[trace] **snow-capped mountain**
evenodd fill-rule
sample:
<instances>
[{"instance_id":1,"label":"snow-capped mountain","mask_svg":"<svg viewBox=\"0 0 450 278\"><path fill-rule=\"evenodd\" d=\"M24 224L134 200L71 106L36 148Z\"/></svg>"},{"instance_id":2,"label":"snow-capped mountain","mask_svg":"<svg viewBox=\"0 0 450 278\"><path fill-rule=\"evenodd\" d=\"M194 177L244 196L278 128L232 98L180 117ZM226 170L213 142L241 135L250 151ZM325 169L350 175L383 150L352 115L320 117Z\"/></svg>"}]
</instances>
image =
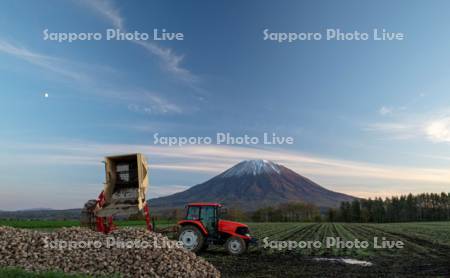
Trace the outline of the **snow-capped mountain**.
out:
<instances>
[{"instance_id":1,"label":"snow-capped mountain","mask_svg":"<svg viewBox=\"0 0 450 278\"><path fill-rule=\"evenodd\" d=\"M218 202L226 205L230 207L238 207L245 210L252 210L271 205L290 202L299 202L312 203L320 207L337 207L343 201L352 201L354 197L340 193L331 191L279 164L265 160L247 160L239 163L215 177L201 184L196 185L184 191L168 196L150 200L149 203L152 208L159 209L179 207L183 207L190 202Z\"/></svg>"},{"instance_id":2,"label":"snow-capped mountain","mask_svg":"<svg viewBox=\"0 0 450 278\"><path fill-rule=\"evenodd\" d=\"M263 160L246 160L241 162L219 175L219 177L227 177L251 175L255 176L264 173L280 174L281 170L279 166L271 161Z\"/></svg>"}]
</instances>

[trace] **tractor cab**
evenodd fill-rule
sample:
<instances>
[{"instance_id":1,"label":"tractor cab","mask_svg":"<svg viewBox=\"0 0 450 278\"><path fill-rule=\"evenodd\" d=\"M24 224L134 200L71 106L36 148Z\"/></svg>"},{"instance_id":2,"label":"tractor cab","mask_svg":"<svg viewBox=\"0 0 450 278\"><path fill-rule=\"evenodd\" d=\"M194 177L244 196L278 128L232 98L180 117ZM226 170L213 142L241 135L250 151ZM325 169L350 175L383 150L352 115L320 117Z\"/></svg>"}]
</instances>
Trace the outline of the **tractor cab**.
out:
<instances>
[{"instance_id":1,"label":"tractor cab","mask_svg":"<svg viewBox=\"0 0 450 278\"><path fill-rule=\"evenodd\" d=\"M186 249L196 252L207 249L209 245L224 245L230 254L237 255L244 253L247 249L250 243L256 243L255 239L251 237L249 229L247 225L240 223L221 219L221 215L225 210L221 204L215 203L191 203L187 205L186 216L184 220L179 221L178 225L181 227L178 238L183 244Z\"/></svg>"},{"instance_id":2,"label":"tractor cab","mask_svg":"<svg viewBox=\"0 0 450 278\"><path fill-rule=\"evenodd\" d=\"M187 211L185 220L197 221L201 223L204 228L206 233L211 236L217 236L218 232L218 222L220 218L220 209L223 207L219 204L215 203L192 203L187 206Z\"/></svg>"}]
</instances>

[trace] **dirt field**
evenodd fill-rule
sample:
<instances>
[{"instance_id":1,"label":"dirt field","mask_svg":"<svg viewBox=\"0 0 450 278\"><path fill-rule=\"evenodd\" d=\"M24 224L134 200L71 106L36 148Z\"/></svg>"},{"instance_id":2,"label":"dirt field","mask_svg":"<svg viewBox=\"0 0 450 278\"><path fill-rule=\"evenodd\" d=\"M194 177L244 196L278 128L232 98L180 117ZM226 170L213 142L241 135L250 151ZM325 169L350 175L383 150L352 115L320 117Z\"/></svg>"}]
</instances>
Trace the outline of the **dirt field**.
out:
<instances>
[{"instance_id":1,"label":"dirt field","mask_svg":"<svg viewBox=\"0 0 450 278\"><path fill-rule=\"evenodd\" d=\"M428 222L428 223L362 224L325 224L283 223L251 224L252 232L260 239L261 247L257 248L251 248L249 254L240 258L224 256L224 250L220 248L212 248L202 255L220 269L224 277L358 277L378 277L435 276L446 277L450 276L450 222ZM320 248L298 248L291 250L274 250L270 248L264 248L264 242L261 242L266 236L271 241L321 241L325 243L327 237L338 237L344 240L352 241L356 239L373 243L374 237L380 238L384 237L387 241L401 241L405 244L403 249L376 248L372 243L368 248L326 248L325 244ZM338 261L327 261L326 258L340 258L355 259L371 263L371 266L352 265Z\"/></svg>"},{"instance_id":2,"label":"dirt field","mask_svg":"<svg viewBox=\"0 0 450 278\"><path fill-rule=\"evenodd\" d=\"M229 256L222 247L211 247L201 255L215 265L221 272L224 277L381 277L450 277L450 222L423 222L421 223L365 224L321 223L250 223L251 233L260 240L260 247L251 247L249 253L240 257ZM279 250L265 246L264 239L268 242L277 243L276 247L282 247L279 242L299 242L318 241L324 244L319 248L283 248ZM327 248L326 238L339 238L343 241L368 241L370 245L366 248L339 248L335 247ZM391 242L401 241L405 246L401 249L375 248L373 241L375 237ZM370 263L370 266L353 265L339 261L327 261L331 258L336 259L354 259ZM48 227L57 228L56 224L52 225L32 222L29 228ZM21 222L16 224L26 228L26 223ZM50 277L64 277L61 273Z\"/></svg>"}]
</instances>

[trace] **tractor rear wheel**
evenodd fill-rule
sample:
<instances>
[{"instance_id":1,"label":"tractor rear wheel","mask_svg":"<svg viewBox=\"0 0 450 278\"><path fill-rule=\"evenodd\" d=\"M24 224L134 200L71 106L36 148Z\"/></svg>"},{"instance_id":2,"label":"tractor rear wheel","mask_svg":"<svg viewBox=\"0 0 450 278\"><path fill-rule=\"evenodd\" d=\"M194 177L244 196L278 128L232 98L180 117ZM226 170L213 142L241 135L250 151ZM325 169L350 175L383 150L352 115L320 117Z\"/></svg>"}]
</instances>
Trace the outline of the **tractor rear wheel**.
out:
<instances>
[{"instance_id":1,"label":"tractor rear wheel","mask_svg":"<svg viewBox=\"0 0 450 278\"><path fill-rule=\"evenodd\" d=\"M242 238L238 237L231 237L229 238L228 238L225 244L225 247L228 252L232 255L240 255L246 252L247 250L247 245L245 241Z\"/></svg>"},{"instance_id":2,"label":"tractor rear wheel","mask_svg":"<svg viewBox=\"0 0 450 278\"><path fill-rule=\"evenodd\" d=\"M97 200L89 200L84 206L81 212L80 219L80 226L83 227L88 227L89 229L96 230L96 218L94 212L94 210L97 204Z\"/></svg>"},{"instance_id":3,"label":"tractor rear wheel","mask_svg":"<svg viewBox=\"0 0 450 278\"><path fill-rule=\"evenodd\" d=\"M182 242L185 249L196 253L202 250L203 247L205 243L205 239L201 231L197 227L190 225L181 228L181 229L178 236L178 240Z\"/></svg>"}]
</instances>

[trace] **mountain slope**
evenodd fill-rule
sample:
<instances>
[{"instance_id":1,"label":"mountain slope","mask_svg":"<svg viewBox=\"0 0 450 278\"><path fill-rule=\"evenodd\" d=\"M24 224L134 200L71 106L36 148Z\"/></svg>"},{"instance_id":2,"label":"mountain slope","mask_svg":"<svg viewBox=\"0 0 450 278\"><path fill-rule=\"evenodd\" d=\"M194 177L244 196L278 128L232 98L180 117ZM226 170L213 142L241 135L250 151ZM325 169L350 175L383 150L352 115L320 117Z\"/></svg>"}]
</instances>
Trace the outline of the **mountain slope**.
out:
<instances>
[{"instance_id":1,"label":"mountain slope","mask_svg":"<svg viewBox=\"0 0 450 278\"><path fill-rule=\"evenodd\" d=\"M336 207L343 201L352 201L354 197L340 193L330 191L308 179L283 166L270 161L262 160L247 160L236 165L217 176L201 184L192 187L188 190L164 197L153 199L149 201L151 207L155 209L159 209L179 207L184 207L187 203L200 201L217 202L227 205L229 207L239 207L245 210L254 210L266 206L289 202L301 202L312 203L321 207Z\"/></svg>"}]
</instances>

